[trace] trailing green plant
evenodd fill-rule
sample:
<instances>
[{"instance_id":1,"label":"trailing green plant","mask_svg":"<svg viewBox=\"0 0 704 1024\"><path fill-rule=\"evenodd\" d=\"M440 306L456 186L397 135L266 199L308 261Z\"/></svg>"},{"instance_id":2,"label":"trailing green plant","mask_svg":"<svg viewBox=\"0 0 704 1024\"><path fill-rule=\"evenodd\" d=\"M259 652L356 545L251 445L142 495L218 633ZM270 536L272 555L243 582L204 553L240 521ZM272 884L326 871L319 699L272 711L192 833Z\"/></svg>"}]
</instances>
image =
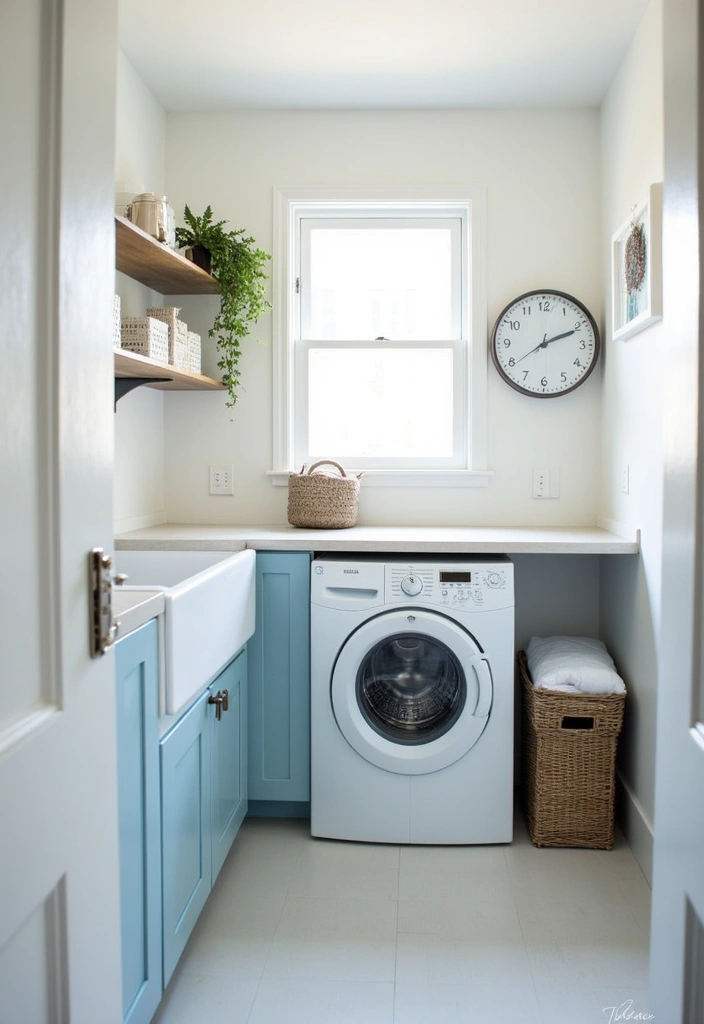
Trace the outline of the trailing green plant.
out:
<instances>
[{"instance_id":1,"label":"trailing green plant","mask_svg":"<svg viewBox=\"0 0 704 1024\"><path fill-rule=\"evenodd\" d=\"M253 237L246 237L243 229L225 230L225 220L214 222L211 206L207 206L202 216L195 216L186 204L184 211L185 227L176 228L176 242L181 247L204 247L211 255L213 276L218 282L220 290L220 309L208 334L215 339L220 357L217 365L222 372L222 380L228 390L227 406L232 408L236 404L240 382L239 362L241 354L241 341L250 334L250 328L271 305L266 296L266 283L268 275L263 268L271 256L256 246Z\"/></svg>"}]
</instances>

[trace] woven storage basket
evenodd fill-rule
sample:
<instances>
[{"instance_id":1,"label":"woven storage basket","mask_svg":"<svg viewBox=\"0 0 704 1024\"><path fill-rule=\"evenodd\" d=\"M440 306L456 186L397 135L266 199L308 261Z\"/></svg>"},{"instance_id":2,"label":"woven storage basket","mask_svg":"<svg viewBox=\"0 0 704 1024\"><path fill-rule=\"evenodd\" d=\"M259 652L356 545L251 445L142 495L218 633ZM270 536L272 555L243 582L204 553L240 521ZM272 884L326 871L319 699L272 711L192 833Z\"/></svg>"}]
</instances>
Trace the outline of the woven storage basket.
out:
<instances>
[{"instance_id":1,"label":"woven storage basket","mask_svg":"<svg viewBox=\"0 0 704 1024\"><path fill-rule=\"evenodd\" d=\"M197 333L188 331L187 335L188 345L188 369L190 373L201 374L201 336Z\"/></svg>"},{"instance_id":2,"label":"woven storage basket","mask_svg":"<svg viewBox=\"0 0 704 1024\"><path fill-rule=\"evenodd\" d=\"M117 294L115 294L113 300L113 327L112 331L113 341L113 348L118 350L121 346L121 297Z\"/></svg>"},{"instance_id":3,"label":"woven storage basket","mask_svg":"<svg viewBox=\"0 0 704 1024\"><path fill-rule=\"evenodd\" d=\"M614 825L615 763L618 735L621 729L626 694L569 693L535 687L530 678L525 652L517 654L522 688L522 787L527 826L532 841L537 846L609 849L613 846Z\"/></svg>"},{"instance_id":4,"label":"woven storage basket","mask_svg":"<svg viewBox=\"0 0 704 1024\"><path fill-rule=\"evenodd\" d=\"M189 369L188 340L188 325L177 317L181 307L149 307L146 314L168 324L169 353L168 362L177 369Z\"/></svg>"},{"instance_id":5,"label":"woven storage basket","mask_svg":"<svg viewBox=\"0 0 704 1024\"><path fill-rule=\"evenodd\" d=\"M300 474L289 473L288 510L288 520L291 525L298 527L329 529L348 528L356 524L358 514L359 476L347 476L341 464L328 460L320 460L307 469L303 467ZM314 472L320 466L335 466L341 475L332 475Z\"/></svg>"},{"instance_id":6,"label":"woven storage basket","mask_svg":"<svg viewBox=\"0 0 704 1024\"><path fill-rule=\"evenodd\" d=\"M144 317L122 317L121 322L121 348L141 354L158 363L168 364L169 358L168 328L166 324L150 316Z\"/></svg>"}]
</instances>

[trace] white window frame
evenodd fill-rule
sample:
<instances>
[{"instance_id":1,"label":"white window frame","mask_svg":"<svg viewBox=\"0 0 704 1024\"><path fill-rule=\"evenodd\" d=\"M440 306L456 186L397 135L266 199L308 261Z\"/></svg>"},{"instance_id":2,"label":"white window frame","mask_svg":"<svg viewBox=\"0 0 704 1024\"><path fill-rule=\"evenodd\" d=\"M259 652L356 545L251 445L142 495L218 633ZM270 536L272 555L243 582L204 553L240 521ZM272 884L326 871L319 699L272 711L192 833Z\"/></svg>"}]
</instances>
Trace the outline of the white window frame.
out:
<instances>
[{"instance_id":1,"label":"white window frame","mask_svg":"<svg viewBox=\"0 0 704 1024\"><path fill-rule=\"evenodd\" d=\"M274 250L273 273L274 304L273 373L273 467L269 474L273 484L287 485L289 472L300 470L293 460L295 365L293 346L297 339L299 303L295 288L298 266L296 248L296 225L301 216L324 215L326 211L337 217L342 204L348 204L350 216L359 217L372 211L407 208L409 216L421 205L424 212L433 211L440 217L462 210L466 213L465 280L462 334L467 355L463 380L457 384L469 404L469 415L466 420L465 466L449 469L376 469L365 471L364 486L486 486L492 474L486 467L486 445L487 331L485 265L485 192L484 188L463 186L458 188L359 189L307 187L274 189Z\"/></svg>"}]
</instances>

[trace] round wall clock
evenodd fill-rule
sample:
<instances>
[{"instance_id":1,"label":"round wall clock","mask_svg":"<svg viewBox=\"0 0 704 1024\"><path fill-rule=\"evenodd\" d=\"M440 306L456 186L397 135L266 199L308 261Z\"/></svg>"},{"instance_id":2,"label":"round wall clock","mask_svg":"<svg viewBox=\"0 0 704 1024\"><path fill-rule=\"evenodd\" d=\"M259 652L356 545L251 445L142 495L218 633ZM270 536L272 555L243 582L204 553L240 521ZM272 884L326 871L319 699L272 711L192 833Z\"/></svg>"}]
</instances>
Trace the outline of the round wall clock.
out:
<instances>
[{"instance_id":1,"label":"round wall clock","mask_svg":"<svg viewBox=\"0 0 704 1024\"><path fill-rule=\"evenodd\" d=\"M584 383L596 364L600 348L599 332L593 317L582 303L570 295L555 290L540 290L526 293L513 300L500 314L493 329L491 339L491 354L498 372L509 385L523 394L539 398L551 398L566 394Z\"/></svg>"}]
</instances>

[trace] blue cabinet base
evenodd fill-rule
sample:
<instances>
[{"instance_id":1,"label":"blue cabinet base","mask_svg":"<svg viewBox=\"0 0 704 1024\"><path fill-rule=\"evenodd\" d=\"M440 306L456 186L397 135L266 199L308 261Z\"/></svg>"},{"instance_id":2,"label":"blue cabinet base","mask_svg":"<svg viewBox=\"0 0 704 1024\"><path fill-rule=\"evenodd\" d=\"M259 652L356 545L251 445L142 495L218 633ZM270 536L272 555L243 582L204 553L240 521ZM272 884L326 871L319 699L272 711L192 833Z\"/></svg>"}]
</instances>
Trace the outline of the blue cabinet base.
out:
<instances>
[{"instance_id":1,"label":"blue cabinet base","mask_svg":"<svg viewBox=\"0 0 704 1024\"><path fill-rule=\"evenodd\" d=\"M247 817L256 818L277 818L310 819L310 801L282 801L260 800L249 800Z\"/></svg>"},{"instance_id":2,"label":"blue cabinet base","mask_svg":"<svg viewBox=\"0 0 704 1024\"><path fill-rule=\"evenodd\" d=\"M166 987L247 811L247 655L244 649L220 674L211 685L161 740L163 915L163 980ZM227 707L221 707L215 700L220 691L228 693Z\"/></svg>"},{"instance_id":3,"label":"blue cabinet base","mask_svg":"<svg viewBox=\"0 0 704 1024\"><path fill-rule=\"evenodd\" d=\"M249 769L248 790L250 810L264 804L294 807L298 803L302 808L295 817L309 814L310 783L310 552L275 552L259 551L256 560L256 629L247 646L249 662ZM270 809L267 816L275 816L275 812Z\"/></svg>"},{"instance_id":4,"label":"blue cabinet base","mask_svg":"<svg viewBox=\"0 0 704 1024\"><path fill-rule=\"evenodd\" d=\"M115 668L118 788L123 1005L123 1024L149 1024L161 999L162 987L161 956L161 841L159 805L158 704L158 649L156 620L152 620L119 641L115 648Z\"/></svg>"}]
</instances>

